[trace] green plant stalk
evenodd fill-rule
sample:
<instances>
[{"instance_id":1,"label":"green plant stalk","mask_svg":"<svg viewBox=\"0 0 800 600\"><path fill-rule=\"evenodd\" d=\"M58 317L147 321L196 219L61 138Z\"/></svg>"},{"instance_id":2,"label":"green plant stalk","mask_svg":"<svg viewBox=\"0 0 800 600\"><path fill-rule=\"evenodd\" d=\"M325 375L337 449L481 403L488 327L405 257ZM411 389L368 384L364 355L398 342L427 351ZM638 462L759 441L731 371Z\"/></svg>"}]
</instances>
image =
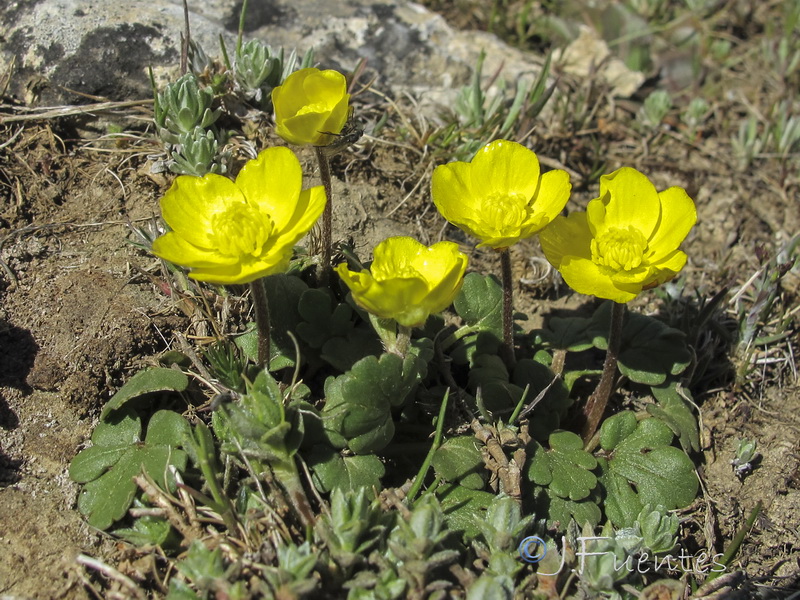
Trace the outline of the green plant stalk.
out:
<instances>
[{"instance_id":1,"label":"green plant stalk","mask_svg":"<svg viewBox=\"0 0 800 600\"><path fill-rule=\"evenodd\" d=\"M321 258L322 268L320 281L323 286L327 286L330 280L331 263L332 215L332 186L329 157L326 152L326 148L318 145L315 149L320 171L320 176L326 197L326 202L322 216L321 247Z\"/></svg>"},{"instance_id":2,"label":"green plant stalk","mask_svg":"<svg viewBox=\"0 0 800 600\"><path fill-rule=\"evenodd\" d=\"M230 500L220 487L217 475L218 471L214 449L213 439L207 426L202 421L195 427L195 435L198 464L214 501L219 506L215 507L219 512L231 535L238 536L238 530L235 510Z\"/></svg>"},{"instance_id":3,"label":"green plant stalk","mask_svg":"<svg viewBox=\"0 0 800 600\"><path fill-rule=\"evenodd\" d=\"M411 332L412 328L402 325L398 323L397 330L396 346L393 351L403 359L406 355L410 347L411 337Z\"/></svg>"},{"instance_id":4,"label":"green plant stalk","mask_svg":"<svg viewBox=\"0 0 800 600\"><path fill-rule=\"evenodd\" d=\"M306 528L306 537L308 539L316 521L315 515L304 489L294 457L289 457L284 461L271 462L270 465L276 478L287 493L293 508Z\"/></svg>"},{"instance_id":5,"label":"green plant stalk","mask_svg":"<svg viewBox=\"0 0 800 600\"><path fill-rule=\"evenodd\" d=\"M500 253L503 293L503 338L502 357L509 367L513 366L515 362L514 344L513 335L513 291L512 272L510 254L507 248L499 251Z\"/></svg>"},{"instance_id":6,"label":"green plant stalk","mask_svg":"<svg viewBox=\"0 0 800 600\"><path fill-rule=\"evenodd\" d=\"M596 431L606 409L609 398L612 392L616 375L618 359L622 338L623 325L626 305L615 302L612 305L610 330L608 340L608 345L601 378L596 388L587 401L583 412L585 420L582 432L583 443L588 443Z\"/></svg>"},{"instance_id":7,"label":"green plant stalk","mask_svg":"<svg viewBox=\"0 0 800 600\"><path fill-rule=\"evenodd\" d=\"M740 528L721 558L718 562L723 566L727 567L733 559L743 542L745 537L752 527L762 508L762 502L758 501L756 505L752 510L742 528ZM725 570L713 571L709 574L704 583L712 581L722 574Z\"/></svg>"},{"instance_id":8,"label":"green plant stalk","mask_svg":"<svg viewBox=\"0 0 800 600\"><path fill-rule=\"evenodd\" d=\"M449 397L449 388L443 398L436 424L436 430L433 442L427 455L415 479L413 484L406 497L408 503L411 504L419 492L421 488L426 475L431 465L433 458L441 443L446 411Z\"/></svg>"},{"instance_id":9,"label":"green plant stalk","mask_svg":"<svg viewBox=\"0 0 800 600\"><path fill-rule=\"evenodd\" d=\"M250 283L252 298L255 314L257 330L259 335L258 344L258 367L269 369L270 355L271 351L270 324L268 301L263 279L259 279Z\"/></svg>"}]
</instances>

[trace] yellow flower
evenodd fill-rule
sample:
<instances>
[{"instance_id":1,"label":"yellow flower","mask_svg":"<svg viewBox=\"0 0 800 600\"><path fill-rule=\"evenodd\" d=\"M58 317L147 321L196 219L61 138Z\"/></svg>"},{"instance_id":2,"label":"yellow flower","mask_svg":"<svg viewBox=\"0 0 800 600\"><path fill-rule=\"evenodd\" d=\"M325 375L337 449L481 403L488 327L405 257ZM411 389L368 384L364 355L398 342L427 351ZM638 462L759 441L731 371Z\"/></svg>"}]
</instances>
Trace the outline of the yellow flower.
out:
<instances>
[{"instance_id":1,"label":"yellow flower","mask_svg":"<svg viewBox=\"0 0 800 600\"><path fill-rule=\"evenodd\" d=\"M325 194L322 185L302 191L302 173L299 161L291 150L281 147L266 149L242 168L235 182L217 174L209 174L201 178L189 176L179 176L161 200L162 216L172 230L153 241L153 253L164 259L191 268L190 278L218 284L247 283L267 275L285 271L291 257L293 246L312 227L325 206Z\"/></svg>"},{"instance_id":2,"label":"yellow flower","mask_svg":"<svg viewBox=\"0 0 800 600\"><path fill-rule=\"evenodd\" d=\"M540 236L542 248L549 262L559 270L569 286L577 292L624 303L636 297L642 290L652 288L673 278L685 266L687 254L677 249L697 220L694 202L681 187L672 187L659 193L646 176L632 168L625 167L600 178L600 197L589 202L586 213L573 213L567 217L559 216Z\"/></svg>"},{"instance_id":3,"label":"yellow flower","mask_svg":"<svg viewBox=\"0 0 800 600\"><path fill-rule=\"evenodd\" d=\"M550 223L566 205L571 187L568 174L562 170L555 170L541 175L538 160L534 152L515 142L499 140L485 146L478 151L470 163L456 162L436 167L432 177L432 198L439 211L448 221L481 240L480 246L488 246L499 250L507 248L522 239L530 237Z\"/></svg>"},{"instance_id":4,"label":"yellow flower","mask_svg":"<svg viewBox=\"0 0 800 600\"><path fill-rule=\"evenodd\" d=\"M330 141L331 135L340 133L348 118L350 96L347 92L347 85L344 75L334 70L321 70L314 68L305 68L290 74L281 85L272 91L272 100L275 110L276 132L286 141L300 145L327 145Z\"/></svg>"},{"instance_id":5,"label":"yellow flower","mask_svg":"<svg viewBox=\"0 0 800 600\"><path fill-rule=\"evenodd\" d=\"M374 259L369 270L354 272L349 270L346 263L339 264L336 269L341 278L350 289L356 302L367 311L379 317L393 319L401 325L408 327L422 326L430 314L440 312L449 306L460 289L468 260L455 243L443 241L428 247L410 237L398 236L385 239L374 248Z\"/></svg>"}]
</instances>

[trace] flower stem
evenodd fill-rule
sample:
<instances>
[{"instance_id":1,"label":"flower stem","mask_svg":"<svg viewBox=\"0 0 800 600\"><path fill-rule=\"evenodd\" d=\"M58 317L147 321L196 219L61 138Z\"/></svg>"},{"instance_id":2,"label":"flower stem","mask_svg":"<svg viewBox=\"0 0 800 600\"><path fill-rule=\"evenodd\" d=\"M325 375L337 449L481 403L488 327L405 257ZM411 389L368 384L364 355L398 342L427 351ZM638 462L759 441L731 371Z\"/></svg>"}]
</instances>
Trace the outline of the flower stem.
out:
<instances>
[{"instance_id":1,"label":"flower stem","mask_svg":"<svg viewBox=\"0 0 800 600\"><path fill-rule=\"evenodd\" d=\"M399 355L399 356L404 359L410 347L411 333L412 328L398 324L397 336L396 340L395 353Z\"/></svg>"},{"instance_id":2,"label":"flower stem","mask_svg":"<svg viewBox=\"0 0 800 600\"><path fill-rule=\"evenodd\" d=\"M268 302L263 278L254 281L250 283L251 292L259 338L258 343L258 363L259 367L269 369L270 354L271 350L270 345L270 322Z\"/></svg>"},{"instance_id":3,"label":"flower stem","mask_svg":"<svg viewBox=\"0 0 800 600\"><path fill-rule=\"evenodd\" d=\"M322 216L321 247L321 257L322 267L320 279L321 286L327 286L330 279L331 264L332 226L332 186L329 157L324 146L317 146L315 149L320 171L320 176L324 189L326 197L326 202Z\"/></svg>"},{"instance_id":4,"label":"flower stem","mask_svg":"<svg viewBox=\"0 0 800 600\"><path fill-rule=\"evenodd\" d=\"M503 292L503 338L502 357L508 366L513 366L515 359L513 333L513 291L512 272L510 255L507 248L500 250L501 268Z\"/></svg>"},{"instance_id":5,"label":"flower stem","mask_svg":"<svg viewBox=\"0 0 800 600\"><path fill-rule=\"evenodd\" d=\"M584 407L585 422L583 427L582 436L585 444L591 439L598 427L607 406L608 401L613 389L622 337L623 325L626 305L621 303L613 302L611 312L611 320L607 351L600 381Z\"/></svg>"}]
</instances>

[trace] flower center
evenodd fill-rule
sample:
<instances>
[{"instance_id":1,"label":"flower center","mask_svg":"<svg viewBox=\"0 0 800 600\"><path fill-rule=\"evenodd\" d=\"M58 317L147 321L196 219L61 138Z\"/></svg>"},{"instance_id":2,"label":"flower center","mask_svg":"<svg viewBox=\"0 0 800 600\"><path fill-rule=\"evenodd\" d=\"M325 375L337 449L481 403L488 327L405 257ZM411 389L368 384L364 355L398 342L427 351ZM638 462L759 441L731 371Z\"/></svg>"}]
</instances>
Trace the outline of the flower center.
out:
<instances>
[{"instance_id":1,"label":"flower center","mask_svg":"<svg viewBox=\"0 0 800 600\"><path fill-rule=\"evenodd\" d=\"M500 232L511 230L518 230L528 215L528 198L518 193L511 193L507 195L503 194L491 195L484 200L482 207L482 217L488 229Z\"/></svg>"},{"instance_id":2,"label":"flower center","mask_svg":"<svg viewBox=\"0 0 800 600\"><path fill-rule=\"evenodd\" d=\"M212 216L211 223L215 244L220 253L227 256L260 255L264 245L272 233L273 225L271 218L262 212L255 206L248 204L241 203L229 206L223 211Z\"/></svg>"},{"instance_id":3,"label":"flower center","mask_svg":"<svg viewBox=\"0 0 800 600\"><path fill-rule=\"evenodd\" d=\"M647 240L638 229L630 226L626 228L611 228L591 241L592 260L596 264L608 267L618 271L630 271L640 266L644 258L644 254L647 249Z\"/></svg>"}]
</instances>

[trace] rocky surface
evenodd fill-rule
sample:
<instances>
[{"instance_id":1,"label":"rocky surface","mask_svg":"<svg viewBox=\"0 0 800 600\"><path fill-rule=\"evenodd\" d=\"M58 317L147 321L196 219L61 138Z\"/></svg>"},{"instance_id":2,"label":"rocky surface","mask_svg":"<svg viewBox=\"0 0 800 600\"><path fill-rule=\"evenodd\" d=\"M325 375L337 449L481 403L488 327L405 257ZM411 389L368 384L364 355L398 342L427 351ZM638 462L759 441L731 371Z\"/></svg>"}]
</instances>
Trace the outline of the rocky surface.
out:
<instances>
[{"instance_id":1,"label":"rocky surface","mask_svg":"<svg viewBox=\"0 0 800 600\"><path fill-rule=\"evenodd\" d=\"M250 3L244 29L246 39L259 39L275 47L295 48L301 53L313 46L317 61L324 67L352 70L363 57L380 90L395 96L405 91L425 96L425 102L451 106L457 86L465 84L482 48L488 55L484 71L488 77L502 66L504 78L514 81L524 76L535 77L541 66L522 53L506 46L492 35L479 32L456 32L439 17L416 4L399 1L354 0L334 2L326 0L262 0ZM157 77L178 68L184 19L181 1L121 2L114 0L14 0L0 16L0 56L17 71L10 89L20 101L45 105L84 102L94 96L115 100L148 98L151 94L147 68L152 67ZM212 56L219 55L220 35L231 53L235 46L242 0L217 0L203 3L189 2L190 35Z\"/></svg>"}]
</instances>

